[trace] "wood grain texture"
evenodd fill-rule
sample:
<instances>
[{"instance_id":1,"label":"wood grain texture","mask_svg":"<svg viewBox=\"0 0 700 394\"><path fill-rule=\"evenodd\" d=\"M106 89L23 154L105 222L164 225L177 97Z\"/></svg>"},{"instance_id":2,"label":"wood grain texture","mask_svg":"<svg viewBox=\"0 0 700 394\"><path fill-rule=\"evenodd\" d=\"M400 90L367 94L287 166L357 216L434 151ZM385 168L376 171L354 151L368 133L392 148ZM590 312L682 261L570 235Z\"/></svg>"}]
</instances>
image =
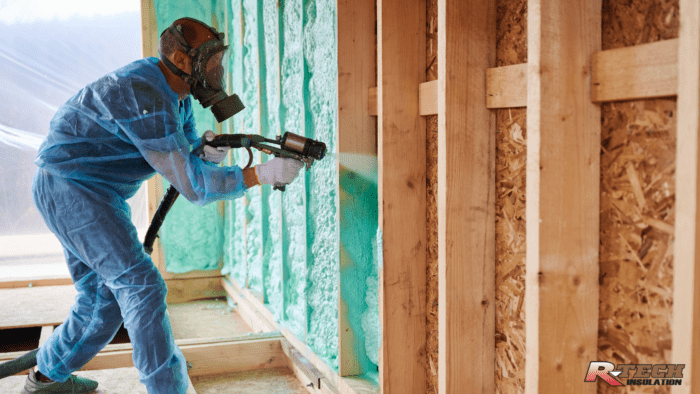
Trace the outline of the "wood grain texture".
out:
<instances>
[{"instance_id":1,"label":"wood grain texture","mask_svg":"<svg viewBox=\"0 0 700 394\"><path fill-rule=\"evenodd\" d=\"M601 47L601 0L585 1L567 0L554 3L540 0L530 0L528 4L528 65L527 140L526 273L526 393L595 393L596 385L585 385L582 381L590 361L595 359L597 352L598 286L600 139L600 108L590 101L590 59Z\"/></svg>"},{"instance_id":2,"label":"wood grain texture","mask_svg":"<svg viewBox=\"0 0 700 394\"><path fill-rule=\"evenodd\" d=\"M462 393L468 387L471 393L494 393L495 312L495 116L486 106L486 70L495 65L496 35L496 1L482 1L440 0L438 4L438 79L440 83L438 98L438 250L439 272L439 393L444 394Z\"/></svg>"},{"instance_id":3,"label":"wood grain texture","mask_svg":"<svg viewBox=\"0 0 700 394\"><path fill-rule=\"evenodd\" d=\"M166 279L166 284L168 288L168 293L166 298L167 304L174 304L188 302L194 300L222 297L226 295L226 293L221 285L221 275L216 275L209 277L194 277L183 279ZM211 273L217 273L214 271L208 271Z\"/></svg>"},{"instance_id":4,"label":"wood grain texture","mask_svg":"<svg viewBox=\"0 0 700 394\"><path fill-rule=\"evenodd\" d=\"M383 234L383 268L380 273L379 311L383 332L379 363L379 382L382 393L424 393L426 388L425 361L426 237L426 120L420 116L417 86L425 80L425 0L407 2L399 0L386 0L378 3L378 108L379 224Z\"/></svg>"},{"instance_id":5,"label":"wood grain texture","mask_svg":"<svg viewBox=\"0 0 700 394\"><path fill-rule=\"evenodd\" d=\"M487 89L486 106L490 108L526 107L527 103L527 63L487 69L486 73L486 91Z\"/></svg>"},{"instance_id":6,"label":"wood grain texture","mask_svg":"<svg viewBox=\"0 0 700 394\"><path fill-rule=\"evenodd\" d=\"M678 39L672 39L663 41L629 47L608 50L595 53L592 59L592 71L591 86L593 102L617 101L670 96L675 96L678 91Z\"/></svg>"},{"instance_id":7,"label":"wood grain texture","mask_svg":"<svg viewBox=\"0 0 700 394\"><path fill-rule=\"evenodd\" d=\"M700 146L700 6L696 0L680 0L681 27L679 38L679 53L683 54L679 61L678 109L676 185L676 211L674 259L674 279L672 336L672 363L686 364L682 386L672 388L672 394L700 394L700 217L700 199L700 161L698 157Z\"/></svg>"},{"instance_id":8,"label":"wood grain texture","mask_svg":"<svg viewBox=\"0 0 700 394\"><path fill-rule=\"evenodd\" d=\"M374 49L375 37L375 10L376 2L372 0L339 0L337 4L338 34L338 155L349 154L360 155L367 158L376 157L376 121L367 111L369 104L368 90L376 84L376 55ZM353 261L349 253L343 253L343 239L352 239L371 246L372 239L351 232L358 232L356 228L340 226L340 244L339 315L338 329L339 333L338 363L340 376L361 375L365 373L361 366L369 364L364 344L354 332L362 328L360 313L348 313L348 307L353 307L346 302L345 293L354 293L357 280L365 282L367 277L362 277L362 267L367 263ZM343 198L342 179L338 184L339 205L338 216L338 223L352 223L364 212L352 208L353 199ZM338 173L343 169L339 162Z\"/></svg>"}]
</instances>

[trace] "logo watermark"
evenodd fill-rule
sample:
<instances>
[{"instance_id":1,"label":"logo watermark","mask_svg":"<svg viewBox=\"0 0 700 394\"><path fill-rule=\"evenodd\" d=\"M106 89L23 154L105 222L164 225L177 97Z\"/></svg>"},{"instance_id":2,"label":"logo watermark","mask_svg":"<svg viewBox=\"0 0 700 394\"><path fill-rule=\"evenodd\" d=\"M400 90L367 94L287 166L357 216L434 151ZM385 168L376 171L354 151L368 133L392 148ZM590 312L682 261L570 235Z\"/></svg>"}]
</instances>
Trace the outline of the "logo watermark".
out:
<instances>
[{"instance_id":1,"label":"logo watermark","mask_svg":"<svg viewBox=\"0 0 700 394\"><path fill-rule=\"evenodd\" d=\"M613 363L602 361L591 361L584 382L596 382L597 378L600 378L608 384L612 386L651 385L681 385L682 383L684 364L618 364L616 369Z\"/></svg>"}]
</instances>

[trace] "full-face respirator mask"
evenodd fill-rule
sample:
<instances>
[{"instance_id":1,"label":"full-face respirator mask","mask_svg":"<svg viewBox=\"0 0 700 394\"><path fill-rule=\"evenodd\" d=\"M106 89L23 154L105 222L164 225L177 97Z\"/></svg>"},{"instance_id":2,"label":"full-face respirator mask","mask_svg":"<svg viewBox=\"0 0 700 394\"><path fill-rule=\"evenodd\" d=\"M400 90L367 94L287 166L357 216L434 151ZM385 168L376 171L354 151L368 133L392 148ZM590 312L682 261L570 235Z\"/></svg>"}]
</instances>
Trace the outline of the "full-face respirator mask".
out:
<instances>
[{"instance_id":1,"label":"full-face respirator mask","mask_svg":"<svg viewBox=\"0 0 700 394\"><path fill-rule=\"evenodd\" d=\"M190 86L190 91L194 98L205 108L209 108L219 123L231 117L245 108L239 97L235 94L228 96L225 91L226 83L226 72L222 64L228 49L224 42L224 33L220 33L203 23L193 18L181 18L168 27L161 35L168 31L175 37L185 52L192 60L191 74L187 74L176 66L165 56L161 53L160 58L166 67ZM214 37L203 43L196 49L189 44L182 33L182 25L177 23L184 20L189 20L209 29Z\"/></svg>"}]
</instances>

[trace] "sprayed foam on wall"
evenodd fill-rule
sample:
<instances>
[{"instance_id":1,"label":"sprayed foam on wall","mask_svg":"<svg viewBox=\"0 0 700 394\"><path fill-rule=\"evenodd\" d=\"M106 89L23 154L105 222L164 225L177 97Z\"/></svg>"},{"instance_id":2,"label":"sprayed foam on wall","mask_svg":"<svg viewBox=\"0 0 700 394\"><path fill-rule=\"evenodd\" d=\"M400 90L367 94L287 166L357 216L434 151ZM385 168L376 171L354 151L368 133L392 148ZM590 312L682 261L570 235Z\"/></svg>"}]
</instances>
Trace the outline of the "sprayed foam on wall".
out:
<instances>
[{"instance_id":1,"label":"sprayed foam on wall","mask_svg":"<svg viewBox=\"0 0 700 394\"><path fill-rule=\"evenodd\" d=\"M307 218L307 265L308 279L307 290L309 317L309 327L307 335L307 344L332 367L337 368L338 334L338 313L339 245L337 226L337 163L333 160L323 160L314 165L307 178L307 199L308 203ZM318 0L307 2L304 6L304 43L306 91L305 97L306 111L306 136L326 143L329 152L336 152L337 118L337 61L335 0Z\"/></svg>"},{"instance_id":2,"label":"sprayed foam on wall","mask_svg":"<svg viewBox=\"0 0 700 394\"><path fill-rule=\"evenodd\" d=\"M262 38L260 56L262 66L260 68L261 98L261 132L266 138L275 139L280 133L279 109L280 105L279 74L279 36L278 32L279 22L278 4L277 0L264 0L258 10L259 20L263 21L258 24L259 34ZM284 277L283 272L281 233L281 193L265 186L262 190L263 202L263 216L267 219L263 223L264 245L263 258L265 299L270 310L278 321L282 318L283 304L283 294L282 289ZM271 156L265 155L264 159L270 160Z\"/></svg>"},{"instance_id":3,"label":"sprayed foam on wall","mask_svg":"<svg viewBox=\"0 0 700 394\"><path fill-rule=\"evenodd\" d=\"M243 31L243 88L241 98L247 108L239 114L243 120L243 134L258 134L260 129L259 98L259 72L260 66L258 49L258 2L254 0L243 0L242 5ZM246 245L247 259L247 285L250 289L260 293L263 292L262 234L262 199L260 187L253 187L247 191L246 195L248 203L246 210L246 235L247 241ZM254 152L253 165L260 163L260 156L259 152Z\"/></svg>"},{"instance_id":4,"label":"sprayed foam on wall","mask_svg":"<svg viewBox=\"0 0 700 394\"><path fill-rule=\"evenodd\" d=\"M306 201L305 184L306 172L298 176L292 184L288 185L282 197L282 224L283 228L282 243L284 282L283 287L284 299L283 314L281 323L302 340L306 342L306 333L308 324L306 288L306 276L307 234L305 214L306 210ZM280 16L280 44L281 92L280 121L285 130L300 135L305 135L304 74L303 37L303 0L288 0L281 3Z\"/></svg>"},{"instance_id":5,"label":"sprayed foam on wall","mask_svg":"<svg viewBox=\"0 0 700 394\"><path fill-rule=\"evenodd\" d=\"M166 268L167 272L181 273L193 270L202 270L217 269L222 256L223 244L223 221L216 204L210 204L204 207L198 207L183 198L178 199L166 217L159 235L165 254ZM222 6L214 8L211 0L189 1L187 3L163 0L155 0L158 30L162 31L174 21L186 15L212 24L212 15L216 12L220 19ZM193 110L199 135L208 129L214 129L215 121L210 111L201 107L197 101L193 100ZM170 185L164 180L163 185L164 191Z\"/></svg>"},{"instance_id":6,"label":"sprayed foam on wall","mask_svg":"<svg viewBox=\"0 0 700 394\"><path fill-rule=\"evenodd\" d=\"M238 283L245 284L247 275L246 238L246 197L226 202L224 234L224 266L221 274L231 274ZM229 18L227 36L230 47L229 68L230 78L229 76L230 93L241 94L243 90L243 58L242 35L241 0L230 0L226 5ZM231 164L243 167L248 163L248 153L240 148L231 153ZM243 133L243 123L241 115L235 115L227 124L229 133Z\"/></svg>"},{"instance_id":7,"label":"sprayed foam on wall","mask_svg":"<svg viewBox=\"0 0 700 394\"><path fill-rule=\"evenodd\" d=\"M355 340L355 345L363 348L355 350L355 361L360 364L362 371L376 371L378 363L378 350L373 343L376 343L374 322L378 323L378 276L376 260L376 234L378 222L377 184L359 175L354 171L341 166L340 175L340 223L341 253L345 253L350 264L342 264L340 270L343 280L341 288L341 296L346 305L348 316L347 320Z\"/></svg>"}]
</instances>

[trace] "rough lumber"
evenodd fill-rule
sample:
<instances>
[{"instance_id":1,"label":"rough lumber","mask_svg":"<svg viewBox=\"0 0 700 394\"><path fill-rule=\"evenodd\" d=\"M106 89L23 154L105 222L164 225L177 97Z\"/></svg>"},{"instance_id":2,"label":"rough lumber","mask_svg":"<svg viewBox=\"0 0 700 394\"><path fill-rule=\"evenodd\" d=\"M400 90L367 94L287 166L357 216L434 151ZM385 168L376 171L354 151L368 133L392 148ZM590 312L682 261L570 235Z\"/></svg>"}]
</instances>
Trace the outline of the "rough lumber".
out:
<instances>
[{"instance_id":1,"label":"rough lumber","mask_svg":"<svg viewBox=\"0 0 700 394\"><path fill-rule=\"evenodd\" d=\"M596 385L583 385L582 380L590 361L597 357L599 217L600 108L591 102L589 64L591 56L601 48L601 1L564 0L556 3L540 0L530 0L528 4L528 22L527 183L526 232L527 240L526 263L526 372L525 393L595 393Z\"/></svg>"},{"instance_id":2,"label":"rough lumber","mask_svg":"<svg viewBox=\"0 0 700 394\"><path fill-rule=\"evenodd\" d=\"M380 272L379 312L383 334L379 360L379 383L383 393L425 392L426 385L425 366L426 232L426 121L419 113L419 102L416 88L425 78L425 1L386 0L377 4L378 22L378 111L379 223L383 236L383 268Z\"/></svg>"},{"instance_id":3,"label":"rough lumber","mask_svg":"<svg viewBox=\"0 0 700 394\"><path fill-rule=\"evenodd\" d=\"M439 344L438 380L439 392L444 394L461 393L468 386L471 392L494 393L495 313L495 132L495 116L486 108L486 70L495 64L496 32L496 1L439 0L438 5L438 79L441 83L438 95L438 184Z\"/></svg>"},{"instance_id":4,"label":"rough lumber","mask_svg":"<svg viewBox=\"0 0 700 394\"><path fill-rule=\"evenodd\" d=\"M674 280L672 338L672 362L686 365L682 386L672 388L672 394L700 394L700 216L700 178L700 161L698 157L700 145L700 4L695 0L680 0L681 27L679 38L679 51L683 56L679 63L678 92L676 211L674 263Z\"/></svg>"},{"instance_id":5,"label":"rough lumber","mask_svg":"<svg viewBox=\"0 0 700 394\"><path fill-rule=\"evenodd\" d=\"M369 99L366 93L369 88L376 85L375 24L375 10L376 2L372 0L341 0L337 2L338 36L338 153L360 155L364 157L376 157L376 121L367 112ZM353 332L362 327L359 313L349 313L345 294L356 292L355 285L363 263L353 261L349 254L340 252L339 299L339 338L338 363L340 376L361 375L365 373L361 366L369 364L363 341L359 341ZM352 209L352 200L340 197L339 202L338 216L339 223L353 222L363 211ZM363 239L351 233L357 229L340 226L341 250L345 239L359 239L364 243L371 244L372 239ZM339 196L343 195L343 179L339 183ZM340 163L337 171L341 173ZM356 316L354 321L350 316ZM359 278L363 281L367 278Z\"/></svg>"},{"instance_id":6,"label":"rough lumber","mask_svg":"<svg viewBox=\"0 0 700 394\"><path fill-rule=\"evenodd\" d=\"M512 65L501 67L491 68L486 71L486 87L487 91L486 106L493 109L497 108L524 107L527 105L527 63Z\"/></svg>"},{"instance_id":7,"label":"rough lumber","mask_svg":"<svg viewBox=\"0 0 700 394\"><path fill-rule=\"evenodd\" d=\"M222 284L227 293L237 305L238 311L241 316L252 329L255 332L270 332L275 331L274 325L269 321L267 316L263 315L263 312L253 307L251 300L258 300L251 295L247 299L243 292L243 291L234 279L229 280L221 279Z\"/></svg>"},{"instance_id":8,"label":"rough lumber","mask_svg":"<svg viewBox=\"0 0 700 394\"><path fill-rule=\"evenodd\" d=\"M678 93L678 39L673 39L658 42L597 52L592 56L592 65L591 92L593 102L603 102L674 96Z\"/></svg>"}]
</instances>

